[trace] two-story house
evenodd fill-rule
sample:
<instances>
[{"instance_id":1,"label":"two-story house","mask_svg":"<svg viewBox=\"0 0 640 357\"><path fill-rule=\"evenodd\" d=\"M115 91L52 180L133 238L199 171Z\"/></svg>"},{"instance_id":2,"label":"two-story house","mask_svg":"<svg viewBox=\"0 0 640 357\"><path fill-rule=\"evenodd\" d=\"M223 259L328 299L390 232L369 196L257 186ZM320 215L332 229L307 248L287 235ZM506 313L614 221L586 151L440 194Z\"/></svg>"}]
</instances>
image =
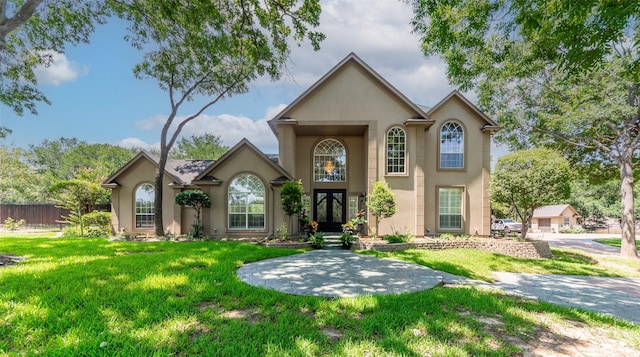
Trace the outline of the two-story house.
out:
<instances>
[{"instance_id":1,"label":"two-story house","mask_svg":"<svg viewBox=\"0 0 640 357\"><path fill-rule=\"evenodd\" d=\"M490 178L490 138L499 126L456 90L430 108L412 102L354 54L350 54L271 120L269 124L279 143L278 157L264 155L246 139L241 141L215 162L198 160L171 161L167 166L163 203L165 229L178 234L188 232L193 219L193 211L173 204L175 195L184 189L201 189L212 197L212 207L203 213L204 232L211 236L271 236L285 223L290 222L281 209L279 187L288 180L301 180L307 196L306 201L310 218L318 222L320 231L335 232L360 209L366 208L366 200L376 181L385 180L395 196L397 214L381 222L379 234L408 231L417 236L446 232L488 236L490 232L489 182ZM102 185L112 189L112 214L114 231L153 231L153 180L158 159L141 152Z\"/></svg>"}]
</instances>

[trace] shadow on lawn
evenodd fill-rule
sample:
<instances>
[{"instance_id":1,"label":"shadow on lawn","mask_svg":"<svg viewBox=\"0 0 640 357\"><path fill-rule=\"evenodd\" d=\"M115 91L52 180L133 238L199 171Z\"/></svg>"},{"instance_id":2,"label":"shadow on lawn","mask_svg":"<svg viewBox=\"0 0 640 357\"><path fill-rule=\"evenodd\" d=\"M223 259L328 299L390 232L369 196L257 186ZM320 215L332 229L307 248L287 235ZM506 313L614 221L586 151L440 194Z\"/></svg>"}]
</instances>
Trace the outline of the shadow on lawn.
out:
<instances>
[{"instance_id":1,"label":"shadow on lawn","mask_svg":"<svg viewBox=\"0 0 640 357\"><path fill-rule=\"evenodd\" d=\"M234 243L204 242L182 243L160 242L149 243L109 242L98 240L64 240L48 246L30 240L11 247L14 254L29 254L29 259L0 273L0 350L11 354L94 355L273 355L317 355L398 354L412 356L429 354L510 355L517 353L511 343L524 334L535 335L534 331L543 331L547 328L525 312L552 311L563 318L581 321L592 314L559 308L539 302L524 301L470 288L437 288L418 293L338 299L294 296L247 285L238 279L235 272L242 263L290 254L295 252ZM51 269L30 273L29 264L54 263ZM501 320L500 331L482 322L482 315ZM105 259L90 259L96 255Z\"/></svg>"}]
</instances>

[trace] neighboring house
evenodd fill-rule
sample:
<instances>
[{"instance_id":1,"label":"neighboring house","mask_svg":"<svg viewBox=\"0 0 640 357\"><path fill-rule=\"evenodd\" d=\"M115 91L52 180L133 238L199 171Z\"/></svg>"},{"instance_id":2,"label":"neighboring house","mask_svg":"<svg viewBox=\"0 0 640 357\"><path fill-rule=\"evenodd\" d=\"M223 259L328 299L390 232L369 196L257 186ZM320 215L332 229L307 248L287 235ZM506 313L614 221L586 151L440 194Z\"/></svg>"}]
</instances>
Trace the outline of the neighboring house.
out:
<instances>
[{"instance_id":1,"label":"neighboring house","mask_svg":"<svg viewBox=\"0 0 640 357\"><path fill-rule=\"evenodd\" d=\"M561 204L559 205L551 205L539 207L534 211L531 224L532 231L537 232L553 232L558 233L560 228L564 226L574 227L577 223L578 219L580 216L576 210L569 204Z\"/></svg>"},{"instance_id":2,"label":"neighboring house","mask_svg":"<svg viewBox=\"0 0 640 357\"><path fill-rule=\"evenodd\" d=\"M288 219L281 210L279 189L285 181L300 179L306 192L306 202L310 218L318 222L320 231L335 232L360 209L364 209L366 198L376 181L385 180L394 193L397 209L395 216L382 220L378 234L409 231L416 236L446 232L475 234L486 236L490 235L490 211L489 196L491 135L500 127L456 90L430 108L413 103L354 54L350 54L271 120L269 124L279 143L277 159L265 155L244 139L215 162L197 161L169 162L165 179L163 215L165 229L177 234L189 232L193 211L173 204L175 195L184 189L201 189L212 197L212 207L203 212L204 233L213 236L272 236ZM153 205L145 194L153 182L158 160L142 152L104 183L113 193L113 226L116 231L153 231Z\"/></svg>"}]
</instances>

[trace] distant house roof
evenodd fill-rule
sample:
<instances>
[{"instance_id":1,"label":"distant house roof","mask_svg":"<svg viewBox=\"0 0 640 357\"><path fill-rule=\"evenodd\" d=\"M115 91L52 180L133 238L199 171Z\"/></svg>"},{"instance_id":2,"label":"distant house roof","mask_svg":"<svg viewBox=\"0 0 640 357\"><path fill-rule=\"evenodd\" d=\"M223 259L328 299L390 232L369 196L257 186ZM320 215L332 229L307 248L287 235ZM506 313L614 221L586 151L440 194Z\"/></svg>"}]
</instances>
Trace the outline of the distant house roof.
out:
<instances>
[{"instance_id":1,"label":"distant house roof","mask_svg":"<svg viewBox=\"0 0 640 357\"><path fill-rule=\"evenodd\" d=\"M561 204L557 205L553 205L543 206L538 208L534 211L533 218L543 218L558 217L563 216L563 214L568 208L572 211L574 215L579 215L577 211L569 204Z\"/></svg>"}]
</instances>

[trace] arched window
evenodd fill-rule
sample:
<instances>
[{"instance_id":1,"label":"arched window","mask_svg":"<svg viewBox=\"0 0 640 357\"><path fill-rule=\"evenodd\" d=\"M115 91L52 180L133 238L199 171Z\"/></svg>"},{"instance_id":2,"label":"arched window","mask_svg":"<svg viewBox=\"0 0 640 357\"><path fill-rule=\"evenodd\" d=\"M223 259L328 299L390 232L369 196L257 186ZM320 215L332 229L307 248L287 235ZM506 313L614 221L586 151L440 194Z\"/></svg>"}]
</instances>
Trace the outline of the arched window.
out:
<instances>
[{"instance_id":1,"label":"arched window","mask_svg":"<svg viewBox=\"0 0 640 357\"><path fill-rule=\"evenodd\" d=\"M404 130L398 127L394 127L388 131L387 136L387 173L405 173L406 144L406 135Z\"/></svg>"},{"instance_id":2,"label":"arched window","mask_svg":"<svg viewBox=\"0 0 640 357\"><path fill-rule=\"evenodd\" d=\"M334 139L325 139L318 144L314 151L314 182L342 182L346 181L346 172L347 168L346 157L346 151L343 145L338 141Z\"/></svg>"},{"instance_id":3,"label":"arched window","mask_svg":"<svg viewBox=\"0 0 640 357\"><path fill-rule=\"evenodd\" d=\"M462 127L458 124L454 122L447 122L442 128L440 134L440 168L464 168L464 135Z\"/></svg>"},{"instance_id":4,"label":"arched window","mask_svg":"<svg viewBox=\"0 0 640 357\"><path fill-rule=\"evenodd\" d=\"M138 187L135 192L135 225L136 229L154 229L154 214L155 190L153 185L146 183Z\"/></svg>"},{"instance_id":5,"label":"arched window","mask_svg":"<svg viewBox=\"0 0 640 357\"><path fill-rule=\"evenodd\" d=\"M260 179L254 175L248 174L241 174L232 180L228 190L228 221L230 229L265 229L265 190L264 185Z\"/></svg>"}]
</instances>

